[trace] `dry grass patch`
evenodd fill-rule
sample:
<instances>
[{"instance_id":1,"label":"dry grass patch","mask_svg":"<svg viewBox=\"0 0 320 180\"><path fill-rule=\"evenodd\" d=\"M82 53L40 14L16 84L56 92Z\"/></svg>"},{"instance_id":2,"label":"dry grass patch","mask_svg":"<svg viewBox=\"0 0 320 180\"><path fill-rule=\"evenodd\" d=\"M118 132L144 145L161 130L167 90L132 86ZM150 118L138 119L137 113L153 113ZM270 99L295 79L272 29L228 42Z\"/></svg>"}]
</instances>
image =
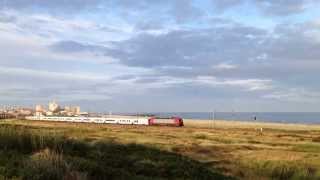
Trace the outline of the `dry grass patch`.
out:
<instances>
[{"instance_id":1,"label":"dry grass patch","mask_svg":"<svg viewBox=\"0 0 320 180\"><path fill-rule=\"evenodd\" d=\"M133 144L142 145L162 151L169 152L187 157L197 162L201 162L207 167L215 171L217 170L226 175L231 175L241 179L279 179L288 177L293 178L315 178L320 171L320 147L318 141L320 134L318 127L304 126L299 125L296 127L292 125L258 124L226 122L217 123L215 128L210 128L206 122L186 122L184 128L166 127L132 126L83 124L40 122L13 121L14 126L22 126L27 127L32 131L45 130L49 132L56 131L63 134L67 138L76 139L93 144L100 141L106 141L124 145ZM146 159L139 162L138 165L147 164L151 166L157 165ZM265 128L262 134L259 131L260 126ZM291 174L292 170L299 173ZM5 123L12 125L10 122ZM306 130L310 128L313 130Z\"/></svg>"}]
</instances>

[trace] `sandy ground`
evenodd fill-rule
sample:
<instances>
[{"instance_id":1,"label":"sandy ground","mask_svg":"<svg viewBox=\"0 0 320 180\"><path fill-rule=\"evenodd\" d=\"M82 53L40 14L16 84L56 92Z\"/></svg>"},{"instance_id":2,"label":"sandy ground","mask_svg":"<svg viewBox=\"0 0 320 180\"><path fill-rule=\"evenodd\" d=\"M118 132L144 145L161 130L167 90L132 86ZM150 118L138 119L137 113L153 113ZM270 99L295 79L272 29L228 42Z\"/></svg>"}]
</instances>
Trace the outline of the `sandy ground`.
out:
<instances>
[{"instance_id":1,"label":"sandy ground","mask_svg":"<svg viewBox=\"0 0 320 180\"><path fill-rule=\"evenodd\" d=\"M320 130L320 125L306 124L298 124L278 123L258 122L237 121L221 120L202 120L188 119L184 119L184 124L186 127L190 127L211 128L251 128L258 129L262 128L271 129L292 130Z\"/></svg>"},{"instance_id":2,"label":"sandy ground","mask_svg":"<svg viewBox=\"0 0 320 180\"><path fill-rule=\"evenodd\" d=\"M248 128L261 129L261 128L265 129L269 129L290 130L302 130L300 131L309 130L320 130L320 124L311 124L283 123L262 122L256 121L258 122L244 121L220 120L214 120L194 119L182 119L184 120L184 124L186 127L211 128ZM112 117L127 117L136 118L136 116L126 116L112 115ZM139 117L142 118L149 118L147 117Z\"/></svg>"}]
</instances>

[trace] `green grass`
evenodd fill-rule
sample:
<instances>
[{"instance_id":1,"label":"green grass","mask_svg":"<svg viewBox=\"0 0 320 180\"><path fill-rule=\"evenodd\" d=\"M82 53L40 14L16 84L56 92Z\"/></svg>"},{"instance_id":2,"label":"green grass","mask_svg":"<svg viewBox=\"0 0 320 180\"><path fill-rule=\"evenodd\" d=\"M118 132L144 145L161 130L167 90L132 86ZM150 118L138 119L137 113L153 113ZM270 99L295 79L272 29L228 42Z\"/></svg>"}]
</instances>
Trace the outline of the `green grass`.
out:
<instances>
[{"instance_id":1,"label":"green grass","mask_svg":"<svg viewBox=\"0 0 320 180\"><path fill-rule=\"evenodd\" d=\"M205 140L205 139L209 139L211 138L204 134L198 134L194 135L195 140L196 139L200 139Z\"/></svg>"},{"instance_id":2,"label":"green grass","mask_svg":"<svg viewBox=\"0 0 320 180\"><path fill-rule=\"evenodd\" d=\"M9 179L15 178L22 179L44 179L48 180L65 179L232 179L206 167L204 164L178 154L146 146L135 144L120 144L108 139L90 142L83 140L66 138L63 133L58 133L52 130L47 132L43 129L31 130L23 126L2 124L0 127L0 178Z\"/></svg>"},{"instance_id":3,"label":"green grass","mask_svg":"<svg viewBox=\"0 0 320 180\"><path fill-rule=\"evenodd\" d=\"M298 144L293 147L293 150L296 151L305 152L316 153L320 153L320 143L306 143L304 144Z\"/></svg>"},{"instance_id":4,"label":"green grass","mask_svg":"<svg viewBox=\"0 0 320 180\"><path fill-rule=\"evenodd\" d=\"M254 161L249 163L245 163L245 164L250 166L245 167L254 170L251 172L253 177L267 177L268 179L281 180L307 180L320 179L320 175L314 167L308 165L303 162L297 161L292 162L280 161Z\"/></svg>"}]
</instances>

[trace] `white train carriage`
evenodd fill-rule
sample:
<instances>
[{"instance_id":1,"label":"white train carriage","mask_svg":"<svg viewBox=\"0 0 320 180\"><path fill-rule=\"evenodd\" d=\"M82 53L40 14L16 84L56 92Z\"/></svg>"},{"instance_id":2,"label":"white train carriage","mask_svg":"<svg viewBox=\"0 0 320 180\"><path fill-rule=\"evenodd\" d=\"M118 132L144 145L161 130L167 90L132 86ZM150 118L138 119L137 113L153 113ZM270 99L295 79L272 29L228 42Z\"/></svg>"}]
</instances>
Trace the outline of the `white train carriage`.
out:
<instances>
[{"instance_id":1,"label":"white train carriage","mask_svg":"<svg viewBox=\"0 0 320 180\"><path fill-rule=\"evenodd\" d=\"M69 122L78 122L76 123L84 122L89 123L108 124L117 124L143 125L149 125L149 120L148 118L140 117L78 117L52 116L30 116L26 117L27 120L31 120L50 121Z\"/></svg>"},{"instance_id":2,"label":"white train carriage","mask_svg":"<svg viewBox=\"0 0 320 180\"><path fill-rule=\"evenodd\" d=\"M91 122L95 123L99 123L100 124L105 123L105 118L97 117L91 117L93 118L89 118Z\"/></svg>"},{"instance_id":3,"label":"white train carriage","mask_svg":"<svg viewBox=\"0 0 320 180\"><path fill-rule=\"evenodd\" d=\"M115 117L113 118L106 118L105 123L106 123L110 124L108 123L112 122L112 124L120 124L127 125L125 124L132 125L149 125L149 121L148 118L138 117Z\"/></svg>"},{"instance_id":4,"label":"white train carriage","mask_svg":"<svg viewBox=\"0 0 320 180\"><path fill-rule=\"evenodd\" d=\"M118 124L118 120L113 118L105 118L105 123L108 124Z\"/></svg>"}]
</instances>

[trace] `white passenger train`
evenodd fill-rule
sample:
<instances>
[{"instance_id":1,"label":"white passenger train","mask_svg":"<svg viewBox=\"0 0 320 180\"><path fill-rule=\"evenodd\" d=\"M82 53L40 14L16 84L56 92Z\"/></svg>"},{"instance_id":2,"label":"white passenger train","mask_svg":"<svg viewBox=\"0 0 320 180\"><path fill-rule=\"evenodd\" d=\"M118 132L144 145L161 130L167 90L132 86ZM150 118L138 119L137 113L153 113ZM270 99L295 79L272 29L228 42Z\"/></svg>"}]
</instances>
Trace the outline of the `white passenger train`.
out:
<instances>
[{"instance_id":1,"label":"white passenger train","mask_svg":"<svg viewBox=\"0 0 320 180\"><path fill-rule=\"evenodd\" d=\"M51 116L37 115L35 116L27 116L26 118L27 120L46 121L68 122L85 123L95 123L108 124L112 124L143 125L164 126L177 126L175 127L183 126L183 119L179 117L163 118L150 117L128 116L119 116L97 117L85 117L81 116L77 117L71 116Z\"/></svg>"},{"instance_id":2,"label":"white passenger train","mask_svg":"<svg viewBox=\"0 0 320 180\"><path fill-rule=\"evenodd\" d=\"M125 117L126 116L120 117L122 116L116 117L81 117L61 116L27 116L26 119L28 120L47 121L67 122L75 122L94 123L113 124L122 124L141 125L149 125L149 118L147 117L135 117L131 116Z\"/></svg>"}]
</instances>

